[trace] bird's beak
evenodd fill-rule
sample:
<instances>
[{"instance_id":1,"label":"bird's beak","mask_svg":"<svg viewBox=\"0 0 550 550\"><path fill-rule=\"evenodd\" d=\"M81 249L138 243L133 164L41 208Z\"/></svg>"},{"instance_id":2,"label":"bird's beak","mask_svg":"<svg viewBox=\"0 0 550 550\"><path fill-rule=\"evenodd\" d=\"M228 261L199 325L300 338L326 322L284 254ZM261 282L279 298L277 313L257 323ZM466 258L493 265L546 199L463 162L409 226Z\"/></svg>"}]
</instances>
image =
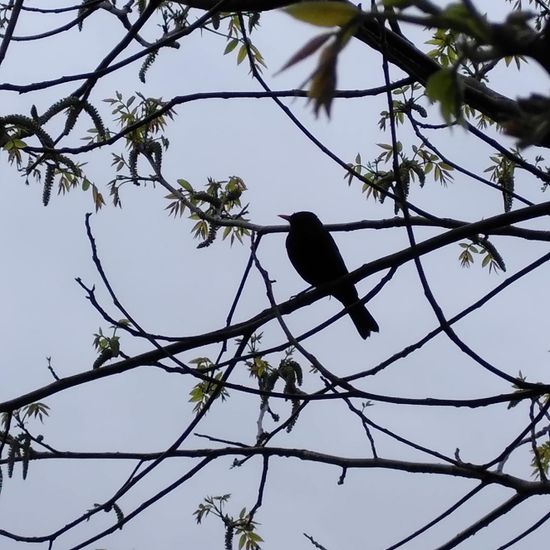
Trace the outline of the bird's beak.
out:
<instances>
[{"instance_id":1,"label":"bird's beak","mask_svg":"<svg viewBox=\"0 0 550 550\"><path fill-rule=\"evenodd\" d=\"M290 222L290 216L288 215L277 215L281 218L288 222Z\"/></svg>"}]
</instances>

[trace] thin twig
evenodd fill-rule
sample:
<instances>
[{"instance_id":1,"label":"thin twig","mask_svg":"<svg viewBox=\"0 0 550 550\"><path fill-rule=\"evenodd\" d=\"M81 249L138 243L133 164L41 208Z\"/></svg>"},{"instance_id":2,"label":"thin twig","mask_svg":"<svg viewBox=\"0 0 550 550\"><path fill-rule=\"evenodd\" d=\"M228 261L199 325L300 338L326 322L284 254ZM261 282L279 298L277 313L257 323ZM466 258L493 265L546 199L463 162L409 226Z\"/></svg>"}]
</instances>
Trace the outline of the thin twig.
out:
<instances>
[{"instance_id":1,"label":"thin twig","mask_svg":"<svg viewBox=\"0 0 550 550\"><path fill-rule=\"evenodd\" d=\"M23 0L15 0L13 4L10 19L6 29L4 36L0 45L0 66L4 60L13 35L23 4Z\"/></svg>"}]
</instances>

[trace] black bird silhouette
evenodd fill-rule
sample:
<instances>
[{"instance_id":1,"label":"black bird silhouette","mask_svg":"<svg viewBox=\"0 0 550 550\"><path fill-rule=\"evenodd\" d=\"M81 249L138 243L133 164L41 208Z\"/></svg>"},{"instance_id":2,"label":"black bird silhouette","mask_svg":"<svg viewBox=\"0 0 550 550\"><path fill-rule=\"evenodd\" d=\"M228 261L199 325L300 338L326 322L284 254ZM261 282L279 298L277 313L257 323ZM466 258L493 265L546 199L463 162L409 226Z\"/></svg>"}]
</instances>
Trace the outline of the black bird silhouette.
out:
<instances>
[{"instance_id":1,"label":"black bird silhouette","mask_svg":"<svg viewBox=\"0 0 550 550\"><path fill-rule=\"evenodd\" d=\"M335 280L349 273L335 241L316 215L311 212L303 211L288 215L279 215L290 223L290 228L286 241L286 247L289 258L295 269L304 280L311 285L317 287ZM375 320L363 304L358 302L359 298L355 286L350 282L345 282L332 289L330 293L348 309L348 313L362 338L366 339L372 332L379 332L379 327Z\"/></svg>"}]
</instances>

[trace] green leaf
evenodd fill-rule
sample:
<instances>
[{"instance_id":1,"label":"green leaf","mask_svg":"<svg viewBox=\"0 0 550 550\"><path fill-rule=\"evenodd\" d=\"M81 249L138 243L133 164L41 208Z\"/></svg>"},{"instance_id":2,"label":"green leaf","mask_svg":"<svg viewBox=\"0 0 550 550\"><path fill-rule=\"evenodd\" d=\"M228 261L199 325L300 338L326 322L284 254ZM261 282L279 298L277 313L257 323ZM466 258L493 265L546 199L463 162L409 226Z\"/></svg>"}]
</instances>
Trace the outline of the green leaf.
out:
<instances>
[{"instance_id":1,"label":"green leaf","mask_svg":"<svg viewBox=\"0 0 550 550\"><path fill-rule=\"evenodd\" d=\"M14 139L9 140L4 146L4 150L9 151L15 149L20 149L26 146L25 142L19 139Z\"/></svg>"},{"instance_id":2,"label":"green leaf","mask_svg":"<svg viewBox=\"0 0 550 550\"><path fill-rule=\"evenodd\" d=\"M233 39L229 41L223 53L225 55L229 53L235 49L239 42L238 39Z\"/></svg>"},{"instance_id":3,"label":"green leaf","mask_svg":"<svg viewBox=\"0 0 550 550\"><path fill-rule=\"evenodd\" d=\"M454 3L449 5L437 16L445 21L445 24L454 30L467 33L481 41L486 42L490 39L488 28L484 21L480 18L476 18L463 3Z\"/></svg>"},{"instance_id":4,"label":"green leaf","mask_svg":"<svg viewBox=\"0 0 550 550\"><path fill-rule=\"evenodd\" d=\"M192 402L197 402L201 401L204 397L204 393L202 387L198 385L194 387L190 393L190 397L189 401Z\"/></svg>"},{"instance_id":5,"label":"green leaf","mask_svg":"<svg viewBox=\"0 0 550 550\"><path fill-rule=\"evenodd\" d=\"M178 179L177 182L180 186L184 188L186 191L191 192L193 191L193 187L192 186L187 180L183 179Z\"/></svg>"},{"instance_id":6,"label":"green leaf","mask_svg":"<svg viewBox=\"0 0 550 550\"><path fill-rule=\"evenodd\" d=\"M317 116L320 109L324 108L329 117L333 97L336 86L336 68L338 56L338 46L336 43L325 48L321 53L317 69L312 77L308 94L309 97L314 100L314 112Z\"/></svg>"},{"instance_id":7,"label":"green leaf","mask_svg":"<svg viewBox=\"0 0 550 550\"><path fill-rule=\"evenodd\" d=\"M440 104L441 113L446 122L452 122L453 119L459 117L459 108L461 104L462 90L460 85L460 81L456 78L456 73L450 69L441 69L432 75L428 80L426 86L426 95L433 101L438 101Z\"/></svg>"},{"instance_id":8,"label":"green leaf","mask_svg":"<svg viewBox=\"0 0 550 550\"><path fill-rule=\"evenodd\" d=\"M331 33L325 33L314 37L310 40L287 61L280 70L275 73L275 76L279 74L294 65L305 59L313 54L334 34Z\"/></svg>"},{"instance_id":9,"label":"green leaf","mask_svg":"<svg viewBox=\"0 0 550 550\"><path fill-rule=\"evenodd\" d=\"M311 1L303 3L293 4L284 8L285 12L297 19L317 26L327 27L342 26L347 24L361 13L360 9L352 4L335 1Z\"/></svg>"},{"instance_id":10,"label":"green leaf","mask_svg":"<svg viewBox=\"0 0 550 550\"><path fill-rule=\"evenodd\" d=\"M246 57L247 55L247 50L246 45L242 45L237 55L237 64L241 64Z\"/></svg>"}]
</instances>

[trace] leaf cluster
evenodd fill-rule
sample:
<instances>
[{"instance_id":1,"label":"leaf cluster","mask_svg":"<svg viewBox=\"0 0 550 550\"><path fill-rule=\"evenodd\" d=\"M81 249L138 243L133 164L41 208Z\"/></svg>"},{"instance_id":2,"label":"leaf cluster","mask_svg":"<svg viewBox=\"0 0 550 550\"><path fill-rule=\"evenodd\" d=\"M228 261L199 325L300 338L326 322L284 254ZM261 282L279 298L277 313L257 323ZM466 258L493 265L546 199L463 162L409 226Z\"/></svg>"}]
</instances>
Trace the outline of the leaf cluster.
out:
<instances>
[{"instance_id":1,"label":"leaf cluster","mask_svg":"<svg viewBox=\"0 0 550 550\"><path fill-rule=\"evenodd\" d=\"M236 518L224 512L224 507L231 497L230 493L219 496L212 496L206 497L202 503L200 503L194 513L195 518L198 524L202 522L204 518L210 515L217 517L222 521L225 527L225 550L232 550L232 542L235 535L239 536L238 548L248 550L260 550L260 543L264 541L256 531L258 523L254 521L246 508L242 508L239 514Z\"/></svg>"},{"instance_id":2,"label":"leaf cluster","mask_svg":"<svg viewBox=\"0 0 550 550\"><path fill-rule=\"evenodd\" d=\"M482 255L483 257L481 264L482 268L488 268L490 272L506 271L506 267L503 259L500 254L491 242L487 239L480 238L471 243L458 243L462 250L458 258L462 268L468 268L475 263L475 255Z\"/></svg>"},{"instance_id":3,"label":"leaf cluster","mask_svg":"<svg viewBox=\"0 0 550 550\"><path fill-rule=\"evenodd\" d=\"M94 362L92 368L95 369L100 367L107 361L120 355L120 338L116 334L117 327L112 327L113 331L112 335L108 337L103 334L101 327L100 327L97 333L94 334L93 346L98 352L98 356Z\"/></svg>"},{"instance_id":4,"label":"leaf cluster","mask_svg":"<svg viewBox=\"0 0 550 550\"><path fill-rule=\"evenodd\" d=\"M223 54L226 55L234 51L236 52L236 57L237 65L240 65L247 57L250 50L250 58L254 68L258 73L262 72L263 68L267 68L264 58L259 49L250 41L250 36L255 28L260 25L260 11L241 14L247 18L248 40L244 39L239 15L233 14L228 17L228 25L226 34L227 42Z\"/></svg>"},{"instance_id":5,"label":"leaf cluster","mask_svg":"<svg viewBox=\"0 0 550 550\"><path fill-rule=\"evenodd\" d=\"M511 211L513 204L513 195L515 188L515 175L516 163L508 157L500 153L498 153L491 156L490 157L492 164L483 171L489 174L490 180L496 182L502 187L503 202L505 212ZM514 152L520 159L521 157L520 152L516 149Z\"/></svg>"},{"instance_id":6,"label":"leaf cluster","mask_svg":"<svg viewBox=\"0 0 550 550\"><path fill-rule=\"evenodd\" d=\"M412 145L412 154L404 154L402 143L397 140L395 150L392 144L379 143L382 152L372 160L364 162L360 153L356 155L354 162L348 163L349 170L344 177L350 186L357 174L361 175L362 185L362 191L367 198L371 197L383 204L390 190L396 198L394 209L396 213L400 210L399 197L403 196L406 200L409 194L411 182L419 181L420 187L424 186L427 175L431 173L434 179L445 185L453 179L452 173L453 167L443 161L435 154L431 152L422 144L420 146ZM397 177L393 169L386 169L387 164L393 165L394 154L398 156L399 172ZM400 190L397 185L401 184Z\"/></svg>"},{"instance_id":7,"label":"leaf cluster","mask_svg":"<svg viewBox=\"0 0 550 550\"><path fill-rule=\"evenodd\" d=\"M43 424L45 417L49 416L49 406L41 402L35 402L9 413L6 412L2 414L2 429L0 429L0 449L7 449L7 471L9 479L13 476L16 461L20 461L22 466L22 477L24 481L28 474L30 461L33 451L31 444L34 441L40 443L44 437L41 434L33 436L29 430L30 420L37 419ZM15 434L9 433L11 422L15 422ZM2 471L0 468L0 493L2 488Z\"/></svg>"},{"instance_id":8,"label":"leaf cluster","mask_svg":"<svg viewBox=\"0 0 550 550\"><path fill-rule=\"evenodd\" d=\"M294 348L290 347L285 350L284 356L279 363L278 367L273 367L261 354L258 348L262 335L253 335L249 344L249 353L255 357L245 362L251 376L257 379L259 389L266 392L273 392L279 379L284 383L283 392L289 396L285 400L291 399L292 408L286 430L289 434L298 420L300 401L299 397L302 392L299 388L303 382L303 372L300 364L293 359ZM263 395L261 401L261 408L270 411L272 417L275 422L279 422L279 416L273 413L269 408L269 395Z\"/></svg>"},{"instance_id":9,"label":"leaf cluster","mask_svg":"<svg viewBox=\"0 0 550 550\"><path fill-rule=\"evenodd\" d=\"M361 22L361 10L351 3L311 1L306 3L294 4L285 8L286 12L297 19L320 27L341 27L337 30L316 36L310 40L287 61L279 72L283 71L310 56L320 50L319 60L316 68L307 80L309 87L308 96L312 100L314 112L317 116L322 109L330 117L332 102L337 83L337 67L338 57L355 33Z\"/></svg>"},{"instance_id":10,"label":"leaf cluster","mask_svg":"<svg viewBox=\"0 0 550 550\"><path fill-rule=\"evenodd\" d=\"M245 217L248 205L243 206L241 199L247 188L245 182L239 176L232 176L225 180L217 180L209 178L204 190L197 192L190 182L184 179L177 180L180 187L177 193L171 193L164 197L170 201L166 208L171 216L182 216L188 209L190 213L189 218L197 221L192 229L194 237L202 240L198 248L210 246L214 241L221 226L218 222L241 221L247 221ZM244 237L250 236L250 231L245 227L238 225L225 224L222 234L222 239L230 238L230 244L234 243L235 239L242 243Z\"/></svg>"},{"instance_id":11,"label":"leaf cluster","mask_svg":"<svg viewBox=\"0 0 550 550\"><path fill-rule=\"evenodd\" d=\"M196 368L199 372L203 372L207 379L202 381L194 386L190 392L189 402L194 403L193 412L197 413L201 412L206 405L214 399L221 398L222 402L226 400L229 396L229 392L224 388L222 380L223 372L213 372L215 367L214 363L208 357L199 357L190 361Z\"/></svg>"},{"instance_id":12,"label":"leaf cluster","mask_svg":"<svg viewBox=\"0 0 550 550\"><path fill-rule=\"evenodd\" d=\"M115 97L103 100L112 106L112 114L120 127L125 133L126 146L129 151L127 158L122 154L112 153L112 164L117 172L128 171L128 173L119 175L108 183L111 197L114 206L122 206L120 190L123 185L130 182L137 186L154 178L140 176L138 169L138 161L140 156L144 156L150 165L160 171L163 159L163 152L169 148L169 141L164 134L168 121L174 118L174 110L166 108L165 102L160 98L145 97L142 93L136 93L125 100L120 92L116 92Z\"/></svg>"},{"instance_id":13,"label":"leaf cluster","mask_svg":"<svg viewBox=\"0 0 550 550\"><path fill-rule=\"evenodd\" d=\"M533 469L532 475L540 479L541 475L541 469L546 474L548 474L550 465L550 441L546 441L540 445L536 447L536 451L533 451L533 457L531 461L531 465Z\"/></svg>"}]
</instances>

